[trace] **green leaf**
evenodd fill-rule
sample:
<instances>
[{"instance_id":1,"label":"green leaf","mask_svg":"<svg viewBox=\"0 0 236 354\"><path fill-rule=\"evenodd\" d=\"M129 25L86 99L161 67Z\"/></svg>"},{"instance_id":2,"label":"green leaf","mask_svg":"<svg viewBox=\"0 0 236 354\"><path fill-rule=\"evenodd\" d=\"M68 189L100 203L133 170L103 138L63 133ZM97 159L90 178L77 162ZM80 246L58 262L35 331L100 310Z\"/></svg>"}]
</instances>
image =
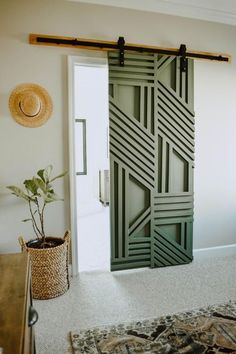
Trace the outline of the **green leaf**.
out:
<instances>
[{"instance_id":1,"label":"green leaf","mask_svg":"<svg viewBox=\"0 0 236 354\"><path fill-rule=\"evenodd\" d=\"M65 176L68 172L69 171L66 171L62 173L51 179L50 182L51 182L57 179Z\"/></svg>"},{"instance_id":2,"label":"green leaf","mask_svg":"<svg viewBox=\"0 0 236 354\"><path fill-rule=\"evenodd\" d=\"M25 188L35 196L36 194L37 196L37 191L38 187L35 182L34 179L30 179L32 180L26 180L23 182L25 186Z\"/></svg>"},{"instance_id":3,"label":"green leaf","mask_svg":"<svg viewBox=\"0 0 236 354\"><path fill-rule=\"evenodd\" d=\"M45 183L42 179L35 177L33 177L33 180L36 187L42 191L44 192L42 193L47 193L47 187ZM39 194L41 195L40 191L38 191L38 195Z\"/></svg>"},{"instance_id":4,"label":"green leaf","mask_svg":"<svg viewBox=\"0 0 236 354\"><path fill-rule=\"evenodd\" d=\"M45 182L44 175L44 169L42 169L38 171L37 174L42 180L44 182Z\"/></svg>"},{"instance_id":5,"label":"green leaf","mask_svg":"<svg viewBox=\"0 0 236 354\"><path fill-rule=\"evenodd\" d=\"M32 198L26 194L23 190L16 186L7 186L6 188L10 189L12 192L12 194L17 196L18 197L23 199L27 201L32 200Z\"/></svg>"},{"instance_id":6,"label":"green leaf","mask_svg":"<svg viewBox=\"0 0 236 354\"><path fill-rule=\"evenodd\" d=\"M22 222L25 222L32 221L32 219L26 219L22 220Z\"/></svg>"},{"instance_id":7,"label":"green leaf","mask_svg":"<svg viewBox=\"0 0 236 354\"><path fill-rule=\"evenodd\" d=\"M47 183L50 181L50 176L53 168L52 165L50 165L46 167L43 172L43 176L46 184Z\"/></svg>"},{"instance_id":8,"label":"green leaf","mask_svg":"<svg viewBox=\"0 0 236 354\"><path fill-rule=\"evenodd\" d=\"M48 193L45 199L45 202L48 203L54 202L57 201L62 201L63 199L58 196L58 195L53 192L54 193Z\"/></svg>"}]
</instances>

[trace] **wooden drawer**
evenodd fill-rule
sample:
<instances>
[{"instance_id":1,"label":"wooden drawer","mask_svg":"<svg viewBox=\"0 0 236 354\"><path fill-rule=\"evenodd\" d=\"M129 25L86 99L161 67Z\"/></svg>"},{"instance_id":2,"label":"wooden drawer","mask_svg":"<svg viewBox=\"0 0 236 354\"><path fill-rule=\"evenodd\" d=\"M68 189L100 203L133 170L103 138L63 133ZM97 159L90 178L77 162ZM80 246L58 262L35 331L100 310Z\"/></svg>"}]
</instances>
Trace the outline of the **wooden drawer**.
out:
<instances>
[{"instance_id":1,"label":"wooden drawer","mask_svg":"<svg viewBox=\"0 0 236 354\"><path fill-rule=\"evenodd\" d=\"M0 337L0 348L3 348L3 354L34 354L34 339L33 328L29 326L29 313L32 305L32 301L30 283L30 273L29 258L27 253L18 254L0 255ZM35 316L35 320L37 316L35 312Z\"/></svg>"}]
</instances>

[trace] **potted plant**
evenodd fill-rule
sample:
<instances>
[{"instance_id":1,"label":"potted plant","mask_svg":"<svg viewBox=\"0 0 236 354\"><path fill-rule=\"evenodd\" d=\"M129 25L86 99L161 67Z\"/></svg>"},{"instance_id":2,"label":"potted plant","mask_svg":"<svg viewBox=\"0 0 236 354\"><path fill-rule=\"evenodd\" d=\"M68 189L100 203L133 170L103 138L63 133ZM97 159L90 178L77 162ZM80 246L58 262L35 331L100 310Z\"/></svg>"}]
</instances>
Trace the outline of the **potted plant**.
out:
<instances>
[{"instance_id":1,"label":"potted plant","mask_svg":"<svg viewBox=\"0 0 236 354\"><path fill-rule=\"evenodd\" d=\"M52 166L50 165L43 169L39 170L36 175L30 179L26 179L23 183L25 187L21 188L14 186L6 186L11 190L12 194L24 200L28 205L30 217L21 221L26 222L31 222L36 238L25 243L23 237L19 237L19 241L23 251L27 251L30 254L32 278L32 294L34 299L49 299L60 295L67 291L69 287L68 260L69 232L67 231L63 238L48 236L45 231L45 211L48 205L56 201L63 200L56 195L52 183L57 179L65 176L67 172L64 172L54 177L51 177L52 170Z\"/></svg>"}]
</instances>

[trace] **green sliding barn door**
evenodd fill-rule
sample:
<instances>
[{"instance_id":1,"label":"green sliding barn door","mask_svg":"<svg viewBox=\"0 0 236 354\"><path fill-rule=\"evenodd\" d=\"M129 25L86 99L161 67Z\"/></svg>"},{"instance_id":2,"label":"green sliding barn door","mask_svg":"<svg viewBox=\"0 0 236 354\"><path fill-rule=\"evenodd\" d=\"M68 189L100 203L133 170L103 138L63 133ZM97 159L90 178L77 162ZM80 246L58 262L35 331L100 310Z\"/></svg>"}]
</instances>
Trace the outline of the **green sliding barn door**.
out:
<instances>
[{"instance_id":1,"label":"green sliding barn door","mask_svg":"<svg viewBox=\"0 0 236 354\"><path fill-rule=\"evenodd\" d=\"M110 150L111 216L111 269L115 270L142 267L146 266L157 267L188 263L192 260L193 197L194 126L193 97L193 61L188 60L186 72L180 72L180 59L175 57L163 56L155 54L125 54L125 67L119 66L117 53L109 53L110 123Z\"/></svg>"}]
</instances>

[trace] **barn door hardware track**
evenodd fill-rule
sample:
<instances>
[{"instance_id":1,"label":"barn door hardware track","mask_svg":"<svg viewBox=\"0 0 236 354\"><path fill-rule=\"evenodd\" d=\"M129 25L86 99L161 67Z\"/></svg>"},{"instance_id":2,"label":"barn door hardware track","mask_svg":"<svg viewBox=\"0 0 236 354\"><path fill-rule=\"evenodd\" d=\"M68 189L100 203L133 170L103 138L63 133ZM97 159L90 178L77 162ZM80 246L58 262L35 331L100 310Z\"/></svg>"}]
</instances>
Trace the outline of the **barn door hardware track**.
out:
<instances>
[{"instance_id":1,"label":"barn door hardware track","mask_svg":"<svg viewBox=\"0 0 236 354\"><path fill-rule=\"evenodd\" d=\"M77 48L93 50L112 51L119 51L119 59L120 65L124 66L124 51L129 51L151 53L156 53L175 56L181 56L182 64L182 69L187 66L184 64L186 58L201 59L216 61L227 62L231 62L231 56L227 54L216 53L206 52L187 50L185 46L181 44L180 48L165 48L156 46L152 46L137 44L133 44L125 43L124 37L119 37L118 42L97 40L76 38L70 37L65 37L48 35L34 34L29 34L29 44L63 47Z\"/></svg>"}]
</instances>

